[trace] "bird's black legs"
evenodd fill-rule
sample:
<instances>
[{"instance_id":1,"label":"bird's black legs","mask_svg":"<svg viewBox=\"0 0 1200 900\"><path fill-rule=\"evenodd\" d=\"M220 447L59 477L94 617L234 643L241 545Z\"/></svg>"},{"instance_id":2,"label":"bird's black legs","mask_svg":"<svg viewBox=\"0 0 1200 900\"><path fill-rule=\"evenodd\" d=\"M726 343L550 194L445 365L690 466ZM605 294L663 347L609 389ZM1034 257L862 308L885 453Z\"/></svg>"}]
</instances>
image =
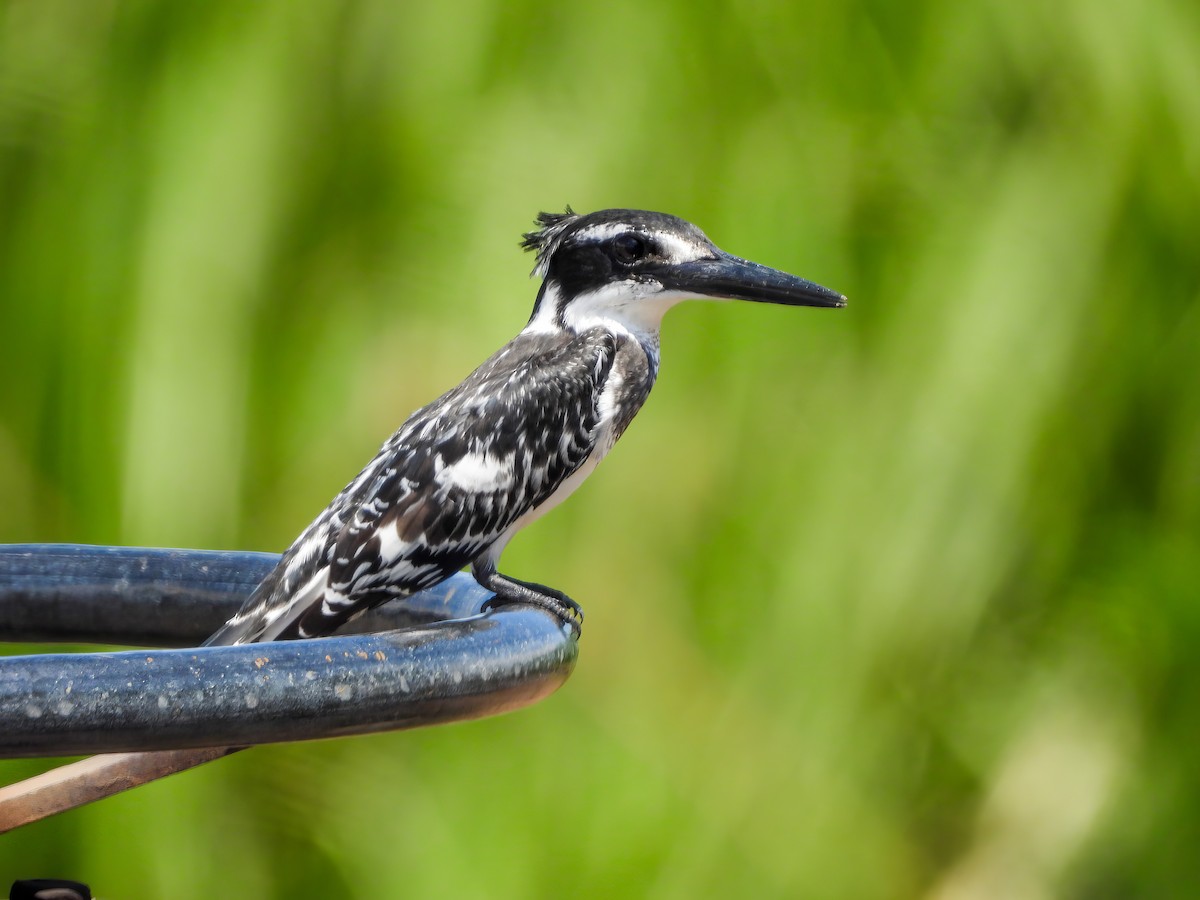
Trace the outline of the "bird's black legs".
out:
<instances>
[{"instance_id":1,"label":"bird's black legs","mask_svg":"<svg viewBox=\"0 0 1200 900\"><path fill-rule=\"evenodd\" d=\"M488 600L483 606L484 610L515 603L527 603L541 607L552 612L565 623L569 624L578 636L584 616L583 611L579 604L563 593L540 584L522 581L499 573L491 563L475 563L472 568L472 574L482 586L494 592L496 596Z\"/></svg>"}]
</instances>

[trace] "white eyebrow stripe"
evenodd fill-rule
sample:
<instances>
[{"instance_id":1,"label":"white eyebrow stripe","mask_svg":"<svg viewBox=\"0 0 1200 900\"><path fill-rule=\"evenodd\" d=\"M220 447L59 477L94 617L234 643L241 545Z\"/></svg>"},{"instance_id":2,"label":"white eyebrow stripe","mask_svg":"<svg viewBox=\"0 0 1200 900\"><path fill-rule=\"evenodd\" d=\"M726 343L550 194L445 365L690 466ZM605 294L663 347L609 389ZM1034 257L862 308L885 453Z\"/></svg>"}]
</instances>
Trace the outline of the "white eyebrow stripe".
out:
<instances>
[{"instance_id":1,"label":"white eyebrow stripe","mask_svg":"<svg viewBox=\"0 0 1200 900\"><path fill-rule=\"evenodd\" d=\"M587 227L579 232L579 237L600 242L624 233L629 233L634 230L628 224L620 223L604 223Z\"/></svg>"},{"instance_id":2,"label":"white eyebrow stripe","mask_svg":"<svg viewBox=\"0 0 1200 900\"><path fill-rule=\"evenodd\" d=\"M672 262L684 262L707 257L711 255L710 249L697 243L675 235L666 233L655 234L655 240L663 251L666 258Z\"/></svg>"},{"instance_id":3,"label":"white eyebrow stripe","mask_svg":"<svg viewBox=\"0 0 1200 900\"><path fill-rule=\"evenodd\" d=\"M684 262L708 257L711 253L710 248L681 236L659 231L646 232L626 223L604 223L591 226L579 232L579 238L589 241L601 242L623 234L639 234L654 242L662 251L666 259L672 262Z\"/></svg>"}]
</instances>

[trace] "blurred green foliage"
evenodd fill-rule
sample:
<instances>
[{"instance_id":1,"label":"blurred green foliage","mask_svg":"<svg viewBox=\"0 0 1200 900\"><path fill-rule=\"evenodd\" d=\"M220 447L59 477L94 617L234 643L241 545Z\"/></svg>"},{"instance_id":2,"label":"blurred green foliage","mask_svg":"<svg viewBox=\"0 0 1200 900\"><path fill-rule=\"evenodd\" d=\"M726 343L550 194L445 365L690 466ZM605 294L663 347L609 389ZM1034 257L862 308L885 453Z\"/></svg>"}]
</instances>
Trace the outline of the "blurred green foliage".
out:
<instances>
[{"instance_id":1,"label":"blurred green foliage","mask_svg":"<svg viewBox=\"0 0 1200 900\"><path fill-rule=\"evenodd\" d=\"M0 838L0 877L80 877L104 897L818 897L907 898L1180 897L1200 890L1200 6L1168 0L1020 2L608 3L57 2L0 2L0 540L282 549L411 410L450 386L523 324L536 290L515 241L539 209L641 206L693 219L726 249L834 286L852 299L845 312L692 305L667 317L663 377L646 411L588 487L509 548L506 569L570 591L590 612L577 673L544 704L503 718L413 733L256 750ZM5 781L45 768L37 761L3 763Z\"/></svg>"}]
</instances>

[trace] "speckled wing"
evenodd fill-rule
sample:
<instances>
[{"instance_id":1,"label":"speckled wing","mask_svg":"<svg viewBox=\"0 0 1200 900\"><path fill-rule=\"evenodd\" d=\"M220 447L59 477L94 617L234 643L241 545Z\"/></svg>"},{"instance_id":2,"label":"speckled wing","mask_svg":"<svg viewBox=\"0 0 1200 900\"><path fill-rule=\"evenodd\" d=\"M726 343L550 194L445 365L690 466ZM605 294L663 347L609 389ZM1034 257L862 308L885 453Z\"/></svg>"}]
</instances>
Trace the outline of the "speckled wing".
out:
<instances>
[{"instance_id":1,"label":"speckled wing","mask_svg":"<svg viewBox=\"0 0 1200 900\"><path fill-rule=\"evenodd\" d=\"M617 352L613 335L595 328L576 336L521 334L454 389L412 415L383 446L379 453L293 544L235 617L208 639L207 644L228 644L324 635L373 605L433 586L470 563L527 512L544 502L592 453L600 418L599 400Z\"/></svg>"}]
</instances>

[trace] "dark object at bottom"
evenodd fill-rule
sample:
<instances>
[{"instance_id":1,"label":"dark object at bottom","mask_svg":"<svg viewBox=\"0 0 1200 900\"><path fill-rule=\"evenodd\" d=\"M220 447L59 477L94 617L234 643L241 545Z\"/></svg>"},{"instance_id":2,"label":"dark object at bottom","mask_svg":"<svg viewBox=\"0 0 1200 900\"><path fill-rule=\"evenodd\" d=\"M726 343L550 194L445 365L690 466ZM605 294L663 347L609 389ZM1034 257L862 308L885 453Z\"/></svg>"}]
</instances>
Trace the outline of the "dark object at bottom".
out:
<instances>
[{"instance_id":1,"label":"dark object at bottom","mask_svg":"<svg viewBox=\"0 0 1200 900\"><path fill-rule=\"evenodd\" d=\"M87 885L79 882L60 879L30 879L14 881L10 891L9 900L92 900L92 893Z\"/></svg>"}]
</instances>

